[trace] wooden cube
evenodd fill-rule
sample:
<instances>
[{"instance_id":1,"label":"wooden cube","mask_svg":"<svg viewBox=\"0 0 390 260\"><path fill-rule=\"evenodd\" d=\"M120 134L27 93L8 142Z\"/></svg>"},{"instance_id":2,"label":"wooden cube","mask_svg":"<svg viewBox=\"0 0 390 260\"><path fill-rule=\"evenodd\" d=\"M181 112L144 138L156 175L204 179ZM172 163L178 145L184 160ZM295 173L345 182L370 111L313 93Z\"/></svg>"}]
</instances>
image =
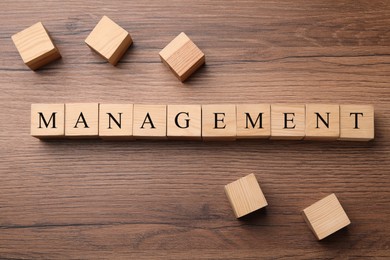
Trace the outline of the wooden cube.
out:
<instances>
[{"instance_id":1,"label":"wooden cube","mask_svg":"<svg viewBox=\"0 0 390 260\"><path fill-rule=\"evenodd\" d=\"M65 104L65 136L72 138L93 138L98 137L99 133L99 103L71 103L69 104Z\"/></svg>"},{"instance_id":2,"label":"wooden cube","mask_svg":"<svg viewBox=\"0 0 390 260\"><path fill-rule=\"evenodd\" d=\"M49 138L60 138L65 136L65 108L64 104L31 104L31 135L38 138L42 139Z\"/></svg>"},{"instance_id":3,"label":"wooden cube","mask_svg":"<svg viewBox=\"0 0 390 260\"><path fill-rule=\"evenodd\" d=\"M339 140L348 141L368 141L374 139L374 107L371 105L340 105L340 136Z\"/></svg>"},{"instance_id":4,"label":"wooden cube","mask_svg":"<svg viewBox=\"0 0 390 260\"><path fill-rule=\"evenodd\" d=\"M303 210L303 217L318 240L320 240L345 227L351 223L349 219L337 198L335 194L331 194Z\"/></svg>"},{"instance_id":5,"label":"wooden cube","mask_svg":"<svg viewBox=\"0 0 390 260\"><path fill-rule=\"evenodd\" d=\"M89 35L86 39L85 42L91 49L95 51L99 54L111 64L116 65L121 58L132 43L132 39L129 33L109 18L107 16L103 16L102 18Z\"/></svg>"},{"instance_id":6,"label":"wooden cube","mask_svg":"<svg viewBox=\"0 0 390 260\"><path fill-rule=\"evenodd\" d=\"M237 114L237 139L265 138L265 139L270 137L271 128L271 124L270 117L271 119L270 110L270 104L241 104L236 106Z\"/></svg>"},{"instance_id":7,"label":"wooden cube","mask_svg":"<svg viewBox=\"0 0 390 260\"><path fill-rule=\"evenodd\" d=\"M129 140L133 138L133 104L99 104L99 137L105 140Z\"/></svg>"},{"instance_id":8,"label":"wooden cube","mask_svg":"<svg viewBox=\"0 0 390 260\"><path fill-rule=\"evenodd\" d=\"M337 140L340 135L340 124L339 105L319 104L306 104L306 117L305 140Z\"/></svg>"},{"instance_id":9,"label":"wooden cube","mask_svg":"<svg viewBox=\"0 0 390 260\"><path fill-rule=\"evenodd\" d=\"M58 48L54 44L45 28L41 22L39 22L20 32L13 35L12 39L21 57L24 62L30 69L35 70L61 57Z\"/></svg>"},{"instance_id":10,"label":"wooden cube","mask_svg":"<svg viewBox=\"0 0 390 260\"><path fill-rule=\"evenodd\" d=\"M305 134L305 105L282 105L276 104L271 106L271 139L280 140L300 140L304 138Z\"/></svg>"},{"instance_id":11,"label":"wooden cube","mask_svg":"<svg viewBox=\"0 0 390 260\"><path fill-rule=\"evenodd\" d=\"M201 114L201 105L167 105L167 135L169 139L186 140L201 140L201 129L202 121Z\"/></svg>"},{"instance_id":12,"label":"wooden cube","mask_svg":"<svg viewBox=\"0 0 390 260\"><path fill-rule=\"evenodd\" d=\"M202 65L205 63L205 55L191 40L183 31L163 49L159 54L162 62L166 64L178 79L183 82Z\"/></svg>"},{"instance_id":13,"label":"wooden cube","mask_svg":"<svg viewBox=\"0 0 390 260\"><path fill-rule=\"evenodd\" d=\"M268 205L266 200L260 187L254 174L250 174L225 186L225 192L233 209L236 218L239 218L248 214L264 207Z\"/></svg>"},{"instance_id":14,"label":"wooden cube","mask_svg":"<svg viewBox=\"0 0 390 260\"><path fill-rule=\"evenodd\" d=\"M236 133L237 129L236 124L236 105L202 105L202 139L205 141L227 141L236 139Z\"/></svg>"},{"instance_id":15,"label":"wooden cube","mask_svg":"<svg viewBox=\"0 0 390 260\"><path fill-rule=\"evenodd\" d=\"M133 134L136 139L167 139L167 125L166 120L167 116L166 105L141 105L135 104L134 108Z\"/></svg>"}]
</instances>

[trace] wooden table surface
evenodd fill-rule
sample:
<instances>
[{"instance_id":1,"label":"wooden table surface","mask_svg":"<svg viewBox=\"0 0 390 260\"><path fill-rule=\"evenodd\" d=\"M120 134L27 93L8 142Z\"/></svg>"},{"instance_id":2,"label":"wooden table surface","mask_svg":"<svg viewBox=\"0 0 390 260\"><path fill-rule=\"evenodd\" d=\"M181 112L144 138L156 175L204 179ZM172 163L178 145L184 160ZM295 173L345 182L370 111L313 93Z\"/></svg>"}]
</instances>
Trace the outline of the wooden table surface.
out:
<instances>
[{"instance_id":1,"label":"wooden table surface","mask_svg":"<svg viewBox=\"0 0 390 260\"><path fill-rule=\"evenodd\" d=\"M73 258L146 259L196 259L279 258L288 259L341 258L390 258L390 134L390 1L325 1L321 0L267 1L18 1L1 0L0 9L0 258L69 259ZM29 135L31 103L63 103L68 102L96 102L161 104L260 103L296 103L375 104L376 139L371 142L252 141L220 142L209 143L180 141L165 141L105 142L97 140L84 141L70 140L43 142ZM36 72L30 71L23 63L11 39L11 35L42 20L64 58ZM107 15L131 33L134 43L116 67L108 64L86 46L84 40L102 15ZM206 55L206 64L184 84L180 83L160 61L158 52L181 31L185 31ZM352 222L350 226L318 243L301 216L301 210L330 193L335 192ZM236 220L223 190L224 185L250 173L255 173L270 205L266 209L241 220Z\"/></svg>"}]
</instances>

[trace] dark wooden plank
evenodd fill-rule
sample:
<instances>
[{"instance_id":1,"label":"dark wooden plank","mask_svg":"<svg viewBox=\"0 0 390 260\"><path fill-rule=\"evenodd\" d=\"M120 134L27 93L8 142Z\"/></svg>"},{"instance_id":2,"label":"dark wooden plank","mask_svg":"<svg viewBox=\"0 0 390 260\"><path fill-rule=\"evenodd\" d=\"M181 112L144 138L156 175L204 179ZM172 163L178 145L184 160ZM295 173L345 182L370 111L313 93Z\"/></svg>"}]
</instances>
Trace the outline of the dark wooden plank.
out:
<instances>
[{"instance_id":1,"label":"dark wooden plank","mask_svg":"<svg viewBox=\"0 0 390 260\"><path fill-rule=\"evenodd\" d=\"M0 2L0 184L0 258L61 258L145 258L214 259L287 258L389 258L390 182L389 173L390 129L390 3L386 1L204 1L115 1L106 2L86 1L4 1ZM30 103L47 102L76 102L80 101L123 103L249 103L256 102L279 103L374 103L376 111L376 139L369 143L258 141L239 141L230 143L156 142L141 141L116 143L96 141L64 141L42 142L29 136ZM22 62L9 36L38 21L43 22L61 51L63 59L35 72L30 71ZM131 33L135 43L116 67L112 67L90 51L83 41L102 15L107 15ZM337 194L352 222L348 228L318 243L299 214L303 208L332 192ZM158 53L180 31L185 31L206 54L206 66L184 84L180 83L159 60ZM225 184L252 172L256 174L269 203L267 210L239 221L235 219L223 190Z\"/></svg>"}]
</instances>

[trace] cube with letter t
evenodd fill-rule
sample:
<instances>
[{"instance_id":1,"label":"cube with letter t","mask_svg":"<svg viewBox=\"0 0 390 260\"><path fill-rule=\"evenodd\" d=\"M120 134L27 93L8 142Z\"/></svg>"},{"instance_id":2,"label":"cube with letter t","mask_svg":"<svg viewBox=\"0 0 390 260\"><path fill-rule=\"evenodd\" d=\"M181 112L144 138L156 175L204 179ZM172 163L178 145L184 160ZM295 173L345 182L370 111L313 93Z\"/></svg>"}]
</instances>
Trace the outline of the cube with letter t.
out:
<instances>
[{"instance_id":1,"label":"cube with letter t","mask_svg":"<svg viewBox=\"0 0 390 260\"><path fill-rule=\"evenodd\" d=\"M374 107L371 105L340 105L340 136L339 140L348 141L368 141L374 139Z\"/></svg>"}]
</instances>

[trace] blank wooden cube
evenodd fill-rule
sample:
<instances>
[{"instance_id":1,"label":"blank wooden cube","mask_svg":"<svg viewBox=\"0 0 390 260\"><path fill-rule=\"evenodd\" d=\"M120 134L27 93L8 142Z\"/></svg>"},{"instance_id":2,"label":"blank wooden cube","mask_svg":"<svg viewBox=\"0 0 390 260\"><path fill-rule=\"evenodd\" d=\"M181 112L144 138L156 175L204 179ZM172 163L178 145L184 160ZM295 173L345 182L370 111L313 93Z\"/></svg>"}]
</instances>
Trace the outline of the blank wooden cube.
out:
<instances>
[{"instance_id":1,"label":"blank wooden cube","mask_svg":"<svg viewBox=\"0 0 390 260\"><path fill-rule=\"evenodd\" d=\"M239 218L248 214L264 207L268 205L266 200L260 187L254 174L250 174L225 186L225 192L233 209L236 218Z\"/></svg>"},{"instance_id":2,"label":"blank wooden cube","mask_svg":"<svg viewBox=\"0 0 390 260\"><path fill-rule=\"evenodd\" d=\"M129 140L133 138L133 104L99 104L99 137L105 140Z\"/></svg>"},{"instance_id":3,"label":"blank wooden cube","mask_svg":"<svg viewBox=\"0 0 390 260\"><path fill-rule=\"evenodd\" d=\"M60 138L65 136L65 108L64 104L31 104L31 135L38 138L42 139L49 138Z\"/></svg>"},{"instance_id":4,"label":"blank wooden cube","mask_svg":"<svg viewBox=\"0 0 390 260\"><path fill-rule=\"evenodd\" d=\"M236 139L236 134L237 130L236 123L236 105L202 105L202 139L206 141L217 141L221 140L225 141L234 140Z\"/></svg>"},{"instance_id":5,"label":"blank wooden cube","mask_svg":"<svg viewBox=\"0 0 390 260\"><path fill-rule=\"evenodd\" d=\"M167 139L167 125L166 120L167 116L166 105L141 105L135 104L134 108L133 134L136 139Z\"/></svg>"},{"instance_id":6,"label":"blank wooden cube","mask_svg":"<svg viewBox=\"0 0 390 260\"><path fill-rule=\"evenodd\" d=\"M99 133L99 103L72 103L70 104L65 104L65 136L72 138L91 138L98 137Z\"/></svg>"},{"instance_id":7,"label":"blank wooden cube","mask_svg":"<svg viewBox=\"0 0 390 260\"><path fill-rule=\"evenodd\" d=\"M102 18L89 35L86 39L85 42L88 46L99 54L111 64L116 65L121 58L132 43L132 39L129 33L109 18L107 16L103 16Z\"/></svg>"},{"instance_id":8,"label":"blank wooden cube","mask_svg":"<svg viewBox=\"0 0 390 260\"><path fill-rule=\"evenodd\" d=\"M205 55L191 40L183 31L163 49L159 54L162 62L166 64L178 79L183 82L202 65L205 63Z\"/></svg>"},{"instance_id":9,"label":"blank wooden cube","mask_svg":"<svg viewBox=\"0 0 390 260\"><path fill-rule=\"evenodd\" d=\"M61 57L59 51L52 41L48 33L42 23L39 22L20 32L13 35L12 39L21 57L24 62L30 69L35 70Z\"/></svg>"},{"instance_id":10,"label":"blank wooden cube","mask_svg":"<svg viewBox=\"0 0 390 260\"><path fill-rule=\"evenodd\" d=\"M340 136L339 140L350 141L368 141L374 139L374 107L371 105L340 105Z\"/></svg>"},{"instance_id":11,"label":"blank wooden cube","mask_svg":"<svg viewBox=\"0 0 390 260\"><path fill-rule=\"evenodd\" d=\"M305 105L282 105L276 104L271 106L271 139L280 140L300 140L304 138L305 134Z\"/></svg>"},{"instance_id":12,"label":"blank wooden cube","mask_svg":"<svg viewBox=\"0 0 390 260\"><path fill-rule=\"evenodd\" d=\"M331 194L303 210L303 217L318 240L320 240L345 227L351 223L349 219L337 198L335 194Z\"/></svg>"},{"instance_id":13,"label":"blank wooden cube","mask_svg":"<svg viewBox=\"0 0 390 260\"><path fill-rule=\"evenodd\" d=\"M201 127L202 123L201 112L201 105L167 105L167 135L169 139L186 140L201 140Z\"/></svg>"},{"instance_id":14,"label":"blank wooden cube","mask_svg":"<svg viewBox=\"0 0 390 260\"><path fill-rule=\"evenodd\" d=\"M306 117L305 140L337 140L340 135L340 122L339 105L319 104L306 104Z\"/></svg>"},{"instance_id":15,"label":"blank wooden cube","mask_svg":"<svg viewBox=\"0 0 390 260\"><path fill-rule=\"evenodd\" d=\"M271 124L270 117L271 119L270 110L270 104L241 104L236 106L237 114L237 139L265 138L265 139L270 137L271 128Z\"/></svg>"}]
</instances>

